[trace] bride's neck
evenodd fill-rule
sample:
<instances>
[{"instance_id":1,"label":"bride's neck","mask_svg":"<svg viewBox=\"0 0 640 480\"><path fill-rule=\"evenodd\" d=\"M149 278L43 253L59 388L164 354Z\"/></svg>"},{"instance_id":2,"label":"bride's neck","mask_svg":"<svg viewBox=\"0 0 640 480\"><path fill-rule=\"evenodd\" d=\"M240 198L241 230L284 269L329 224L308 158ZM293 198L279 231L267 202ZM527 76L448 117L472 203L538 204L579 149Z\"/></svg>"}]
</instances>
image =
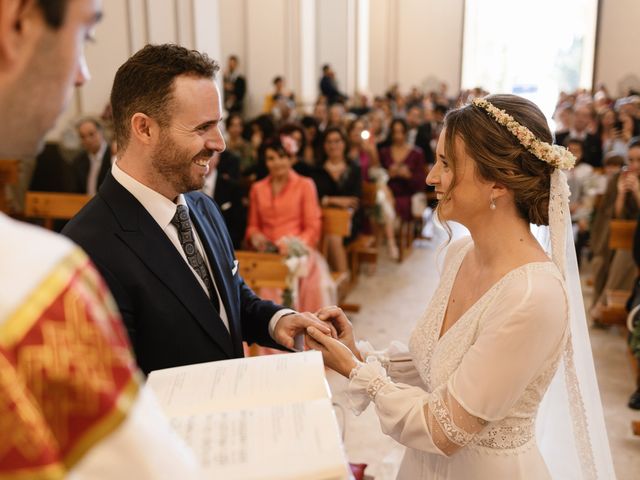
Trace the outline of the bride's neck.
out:
<instances>
[{"instance_id":1,"label":"bride's neck","mask_svg":"<svg viewBox=\"0 0 640 480\"><path fill-rule=\"evenodd\" d=\"M492 212L489 217L468 227L474 242L475 259L482 267L489 267L504 263L518 263L524 259L524 251L537 246L537 242L531 233L529 224L517 217Z\"/></svg>"}]
</instances>

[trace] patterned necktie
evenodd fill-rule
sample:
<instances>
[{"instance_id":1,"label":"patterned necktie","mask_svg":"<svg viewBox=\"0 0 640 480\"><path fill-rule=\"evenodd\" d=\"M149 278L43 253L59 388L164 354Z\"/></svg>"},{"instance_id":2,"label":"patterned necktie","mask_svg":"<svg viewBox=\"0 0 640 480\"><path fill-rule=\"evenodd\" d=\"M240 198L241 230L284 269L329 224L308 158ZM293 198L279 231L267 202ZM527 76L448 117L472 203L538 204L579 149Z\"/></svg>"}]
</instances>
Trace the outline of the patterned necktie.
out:
<instances>
[{"instance_id":1,"label":"patterned necktie","mask_svg":"<svg viewBox=\"0 0 640 480\"><path fill-rule=\"evenodd\" d=\"M202 280L210 294L211 301L218 312L220 311L219 304L219 298L210 276L209 272L202 256L195 246L195 241L187 207L183 205L177 205L177 210L171 222L177 229L181 245L186 255L189 265L195 270Z\"/></svg>"}]
</instances>

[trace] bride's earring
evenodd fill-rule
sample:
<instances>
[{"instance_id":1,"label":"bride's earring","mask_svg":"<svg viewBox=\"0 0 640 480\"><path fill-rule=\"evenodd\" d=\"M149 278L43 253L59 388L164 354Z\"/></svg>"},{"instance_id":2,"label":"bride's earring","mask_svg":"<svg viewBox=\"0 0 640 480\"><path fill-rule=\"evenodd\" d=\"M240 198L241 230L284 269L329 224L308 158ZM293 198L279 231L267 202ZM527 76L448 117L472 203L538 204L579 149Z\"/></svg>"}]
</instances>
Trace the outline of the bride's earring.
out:
<instances>
[{"instance_id":1,"label":"bride's earring","mask_svg":"<svg viewBox=\"0 0 640 480\"><path fill-rule=\"evenodd\" d=\"M496 206L495 199L492 197L490 201L490 206L488 207L492 210L496 210Z\"/></svg>"}]
</instances>

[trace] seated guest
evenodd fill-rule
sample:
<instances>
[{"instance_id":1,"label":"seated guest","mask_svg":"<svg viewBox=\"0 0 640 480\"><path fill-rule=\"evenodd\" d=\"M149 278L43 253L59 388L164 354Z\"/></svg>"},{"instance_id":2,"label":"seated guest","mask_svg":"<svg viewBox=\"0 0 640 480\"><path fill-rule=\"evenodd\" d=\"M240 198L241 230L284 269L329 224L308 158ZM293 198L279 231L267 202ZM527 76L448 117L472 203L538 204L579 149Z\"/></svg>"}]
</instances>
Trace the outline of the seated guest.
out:
<instances>
[{"instance_id":1,"label":"seated guest","mask_svg":"<svg viewBox=\"0 0 640 480\"><path fill-rule=\"evenodd\" d=\"M364 140L365 124L362 119L355 119L348 125L347 132L349 143L349 151L348 156L349 160L360 165L361 174L364 181L375 183L377 189L376 196L376 212L372 216L374 221L383 225L389 254L392 259L399 259L399 252L395 238L394 223L396 217L395 212L393 196L387 185L388 176L385 170L381 168L377 150L374 139L367 130L366 133L370 136Z\"/></svg>"},{"instance_id":2,"label":"seated guest","mask_svg":"<svg viewBox=\"0 0 640 480\"><path fill-rule=\"evenodd\" d=\"M360 231L362 223L362 212L360 208L360 200L362 192L362 179L360 166L346 158L346 136L338 127L328 127L324 134L323 144L325 157L322 167L318 169L314 178L322 207L344 208L352 211L351 235L346 241L347 243L356 237ZM323 252L327 258L332 271L345 272L348 268L347 257L342 238L332 235L327 235L323 247Z\"/></svg>"},{"instance_id":3,"label":"seated guest","mask_svg":"<svg viewBox=\"0 0 640 480\"><path fill-rule=\"evenodd\" d=\"M250 122L250 141L254 156L257 160L255 169L256 179L261 179L267 176L268 172L264 160L260 155L262 145L265 140L273 137L276 135L277 127L273 117L267 114L261 114Z\"/></svg>"},{"instance_id":4,"label":"seated guest","mask_svg":"<svg viewBox=\"0 0 640 480\"><path fill-rule=\"evenodd\" d=\"M302 118L301 123L304 130L305 145L302 151L302 156L305 163L315 168L321 164L321 158L323 157L322 136L320 130L318 121L313 116L306 116Z\"/></svg>"},{"instance_id":5,"label":"seated guest","mask_svg":"<svg viewBox=\"0 0 640 480\"><path fill-rule=\"evenodd\" d=\"M622 136L622 122L619 120L618 115L612 108L607 107L598 115L598 135L601 142L603 155L606 155L611 152L615 152L622 155L626 155L627 143Z\"/></svg>"},{"instance_id":6,"label":"seated guest","mask_svg":"<svg viewBox=\"0 0 640 480\"><path fill-rule=\"evenodd\" d=\"M225 123L226 131L226 150L236 156L239 160L239 173L244 177L255 175L256 161L251 144L242 136L244 128L244 123L240 113L230 113L227 118Z\"/></svg>"},{"instance_id":7,"label":"seated guest","mask_svg":"<svg viewBox=\"0 0 640 480\"><path fill-rule=\"evenodd\" d=\"M295 95L289 91L285 89L285 79L281 76L276 76L273 80L274 92L266 95L263 107L263 113L272 114L274 109L277 108L280 102L284 102L295 108Z\"/></svg>"},{"instance_id":8,"label":"seated guest","mask_svg":"<svg viewBox=\"0 0 640 480\"><path fill-rule=\"evenodd\" d=\"M568 150L573 154L576 159L574 168L567 171L567 180L570 191L570 210L574 231L574 235L578 264L580 265L582 249L587 245L589 234L589 224L593 211L597 187L593 184L597 181L593 167L589 164L583 162L583 141L576 138L570 138L564 143Z\"/></svg>"},{"instance_id":9,"label":"seated guest","mask_svg":"<svg viewBox=\"0 0 640 480\"><path fill-rule=\"evenodd\" d=\"M640 312L636 312L633 316L632 330L629 336L629 347L638 365L636 377L636 390L631 396L628 402L628 407L635 410L640 410ZM638 223L634 234L633 247L633 258L637 270L640 270L640 218L638 218ZM634 289L627 305L629 310L639 305L637 300L640 296L640 276L636 280Z\"/></svg>"},{"instance_id":10,"label":"seated guest","mask_svg":"<svg viewBox=\"0 0 640 480\"><path fill-rule=\"evenodd\" d=\"M391 146L381 149L381 165L387 169L389 177L388 185L394 196L396 212L402 220L409 221L413 218L411 208L411 199L414 194L424 191L426 178L425 159L422 150L409 144L408 139L408 125L404 119L396 118L391 122L390 133Z\"/></svg>"},{"instance_id":11,"label":"seated guest","mask_svg":"<svg viewBox=\"0 0 640 480\"><path fill-rule=\"evenodd\" d=\"M595 124L595 111L591 105L585 104L574 108L573 121L571 128L565 131L557 132L555 136L556 144L563 145L567 138L571 137L583 140L584 144L584 162L590 164L595 167L602 167L602 143L597 134Z\"/></svg>"},{"instance_id":12,"label":"seated guest","mask_svg":"<svg viewBox=\"0 0 640 480\"><path fill-rule=\"evenodd\" d=\"M247 223L247 210L243 203L243 188L240 173L240 162L237 156L226 150L221 153L214 155L209 168L202 191L204 193L215 201L223 218L235 249L240 249Z\"/></svg>"},{"instance_id":13,"label":"seated guest","mask_svg":"<svg viewBox=\"0 0 640 480\"><path fill-rule=\"evenodd\" d=\"M37 155L34 169L28 189L32 191L59 192L75 192L76 188L75 175L68 162L63 159L57 143L46 143L42 151Z\"/></svg>"},{"instance_id":14,"label":"seated guest","mask_svg":"<svg viewBox=\"0 0 640 480\"><path fill-rule=\"evenodd\" d=\"M78 134L84 151L73 160L72 167L75 180L75 191L78 193L85 193L93 196L111 168L111 151L104 137L104 132L100 123L96 120L92 118L87 118L77 122L76 129Z\"/></svg>"},{"instance_id":15,"label":"seated guest","mask_svg":"<svg viewBox=\"0 0 640 480\"><path fill-rule=\"evenodd\" d=\"M433 151L431 147L432 133L431 124L424 121L424 111L420 105L412 105L407 112L406 119L408 126L408 144L418 147L422 150L427 164L434 164L434 158Z\"/></svg>"},{"instance_id":16,"label":"seated guest","mask_svg":"<svg viewBox=\"0 0 640 480\"><path fill-rule=\"evenodd\" d=\"M290 158L293 170L300 175L307 177L312 177L315 170L314 166L307 163L303 160L303 153L306 148L306 141L304 129L299 124L293 123L288 123L279 128L280 140Z\"/></svg>"},{"instance_id":17,"label":"seated guest","mask_svg":"<svg viewBox=\"0 0 640 480\"><path fill-rule=\"evenodd\" d=\"M321 213L314 182L298 174L293 170L290 156L281 142L274 138L263 146L266 165L269 172L267 177L253 184L250 194L249 217L246 235L247 244L252 248L259 251L278 251L287 256L287 238L296 237L307 247L309 254L306 274L300 278L297 299L294 308L306 311L316 311L322 307L335 303L335 289L326 263L317 251L322 229ZM262 290L261 294L264 298L267 294Z\"/></svg>"},{"instance_id":18,"label":"seated guest","mask_svg":"<svg viewBox=\"0 0 640 480\"><path fill-rule=\"evenodd\" d=\"M637 272L631 258L631 252L624 250L611 251L608 246L610 229L609 224L612 219L635 220L640 213L640 137L634 137L628 145L628 166L610 180L605 193L596 211L591 228L591 247L593 255L592 268L594 275L594 281L593 304L590 312L593 320L597 323L600 316L600 308L605 305L605 291L610 290L630 290Z\"/></svg>"}]
</instances>

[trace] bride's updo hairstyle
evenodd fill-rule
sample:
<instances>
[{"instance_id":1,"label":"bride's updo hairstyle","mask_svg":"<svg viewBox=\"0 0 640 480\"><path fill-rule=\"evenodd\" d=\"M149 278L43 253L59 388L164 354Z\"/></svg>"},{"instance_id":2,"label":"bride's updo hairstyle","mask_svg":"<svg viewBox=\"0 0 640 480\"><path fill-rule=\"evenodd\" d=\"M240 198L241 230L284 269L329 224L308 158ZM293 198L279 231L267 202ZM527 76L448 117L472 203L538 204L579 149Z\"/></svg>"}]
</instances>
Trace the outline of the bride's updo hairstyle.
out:
<instances>
[{"instance_id":1,"label":"bride's updo hairstyle","mask_svg":"<svg viewBox=\"0 0 640 480\"><path fill-rule=\"evenodd\" d=\"M528 222L538 225L548 225L549 221L548 214L550 178L555 167L537 158L524 147L515 136L491 117L485 109L471 104L449 111L444 120L445 129L445 153L453 174L453 181L449 190L445 195L445 200L456 186L456 171L455 144L457 136L463 140L467 154L474 159L477 173L483 180L495 182L509 189L513 194L517 210L522 218ZM521 97L507 94L497 94L485 97L494 106L507 112L518 122L529 129L538 139L551 144L553 139L544 115L534 103Z\"/></svg>"}]
</instances>

